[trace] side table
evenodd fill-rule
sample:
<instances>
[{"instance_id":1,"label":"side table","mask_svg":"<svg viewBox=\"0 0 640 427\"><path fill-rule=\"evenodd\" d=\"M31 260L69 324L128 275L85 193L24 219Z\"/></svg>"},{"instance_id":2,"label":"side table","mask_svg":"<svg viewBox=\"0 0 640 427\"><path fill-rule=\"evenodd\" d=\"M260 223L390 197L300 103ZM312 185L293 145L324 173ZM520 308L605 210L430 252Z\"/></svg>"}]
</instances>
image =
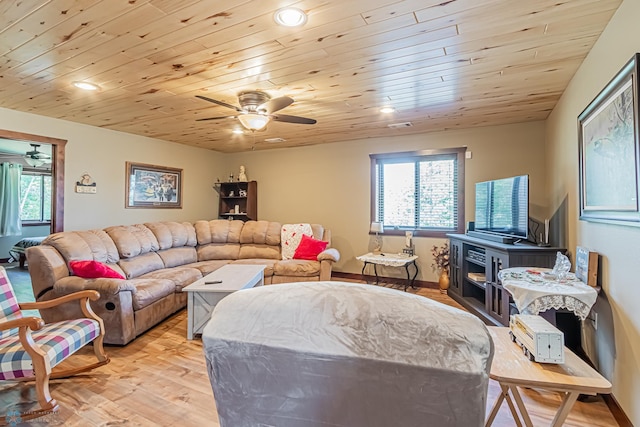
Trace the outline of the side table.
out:
<instances>
[{"instance_id":1,"label":"side table","mask_svg":"<svg viewBox=\"0 0 640 427\"><path fill-rule=\"evenodd\" d=\"M404 287L405 292L408 286L414 287L414 282L418 272L418 267L416 263L418 256L416 255L399 254L391 253L368 253L355 258L365 263L361 273L363 277L367 265L373 265L376 279L376 286L379 282L379 277L377 271L377 265L382 265L392 267L404 267L407 277ZM413 276L410 275L409 268L412 264L415 270Z\"/></svg>"},{"instance_id":2,"label":"side table","mask_svg":"<svg viewBox=\"0 0 640 427\"><path fill-rule=\"evenodd\" d=\"M565 364L541 364L528 360L519 346L511 341L508 327L487 327L494 343L495 352L490 371L490 378L500 383L501 392L492 409L486 421L486 427L491 426L504 400L506 400L517 425L533 426L532 422L517 387L537 388L557 392L562 395L562 402L552 422L551 427L559 427L563 424L573 405L581 393L593 395L600 393L607 394L611 392L612 384L567 348L565 348Z\"/></svg>"}]
</instances>

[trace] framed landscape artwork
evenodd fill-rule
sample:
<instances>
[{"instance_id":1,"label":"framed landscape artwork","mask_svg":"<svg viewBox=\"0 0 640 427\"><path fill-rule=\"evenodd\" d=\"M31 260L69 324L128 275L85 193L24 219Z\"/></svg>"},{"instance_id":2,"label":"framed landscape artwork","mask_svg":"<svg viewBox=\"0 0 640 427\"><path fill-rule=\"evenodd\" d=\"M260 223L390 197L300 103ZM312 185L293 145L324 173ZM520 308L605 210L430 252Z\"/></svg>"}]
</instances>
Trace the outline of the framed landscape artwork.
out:
<instances>
[{"instance_id":1,"label":"framed landscape artwork","mask_svg":"<svg viewBox=\"0 0 640 427\"><path fill-rule=\"evenodd\" d=\"M629 225L640 226L640 211L638 201L639 178L638 111L638 66L640 54L636 54L608 84L578 117L579 127L580 220L617 223Z\"/></svg>"},{"instance_id":2,"label":"framed landscape artwork","mask_svg":"<svg viewBox=\"0 0 640 427\"><path fill-rule=\"evenodd\" d=\"M153 165L126 162L126 197L125 208L182 208L182 169L178 169Z\"/></svg>"}]
</instances>

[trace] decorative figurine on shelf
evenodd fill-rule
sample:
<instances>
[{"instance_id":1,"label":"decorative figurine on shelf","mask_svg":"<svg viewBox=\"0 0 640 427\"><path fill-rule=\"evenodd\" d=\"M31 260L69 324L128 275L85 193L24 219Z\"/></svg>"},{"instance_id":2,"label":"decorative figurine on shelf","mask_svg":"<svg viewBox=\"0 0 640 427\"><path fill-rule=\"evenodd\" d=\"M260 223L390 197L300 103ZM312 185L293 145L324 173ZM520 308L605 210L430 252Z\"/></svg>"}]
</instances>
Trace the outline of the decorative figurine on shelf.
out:
<instances>
[{"instance_id":1,"label":"decorative figurine on shelf","mask_svg":"<svg viewBox=\"0 0 640 427\"><path fill-rule=\"evenodd\" d=\"M241 165L240 167L240 171L238 177L238 181L241 182L246 182L248 181L245 170L245 166Z\"/></svg>"},{"instance_id":2,"label":"decorative figurine on shelf","mask_svg":"<svg viewBox=\"0 0 640 427\"><path fill-rule=\"evenodd\" d=\"M412 238L413 238L413 232L409 231L405 231L405 246L402 251L402 253L408 256L413 256L414 254L414 250Z\"/></svg>"},{"instance_id":3,"label":"decorative figurine on shelf","mask_svg":"<svg viewBox=\"0 0 640 427\"><path fill-rule=\"evenodd\" d=\"M234 176L232 172L229 176L229 178L228 182L233 182L234 180Z\"/></svg>"},{"instance_id":4,"label":"decorative figurine on shelf","mask_svg":"<svg viewBox=\"0 0 640 427\"><path fill-rule=\"evenodd\" d=\"M569 274L568 274L571 268L571 263L568 257L564 255L558 251L556 257L556 262L550 274L558 280L558 281L563 282L568 278Z\"/></svg>"},{"instance_id":5,"label":"decorative figurine on shelf","mask_svg":"<svg viewBox=\"0 0 640 427\"><path fill-rule=\"evenodd\" d=\"M247 192L248 191L240 189L242 190L239 190L239 196L242 197L247 197Z\"/></svg>"}]
</instances>

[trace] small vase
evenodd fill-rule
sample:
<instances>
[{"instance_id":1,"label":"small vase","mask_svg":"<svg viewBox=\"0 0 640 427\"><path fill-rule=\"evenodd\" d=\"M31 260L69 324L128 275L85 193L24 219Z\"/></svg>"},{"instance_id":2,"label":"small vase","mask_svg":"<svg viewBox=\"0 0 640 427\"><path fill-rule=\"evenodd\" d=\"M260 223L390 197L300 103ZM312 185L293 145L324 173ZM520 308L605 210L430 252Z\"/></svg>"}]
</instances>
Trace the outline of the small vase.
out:
<instances>
[{"instance_id":1,"label":"small vase","mask_svg":"<svg viewBox=\"0 0 640 427\"><path fill-rule=\"evenodd\" d=\"M443 269L440 274L438 284L439 284L439 288L441 293L446 294L450 284L450 282L448 270L444 269Z\"/></svg>"}]
</instances>

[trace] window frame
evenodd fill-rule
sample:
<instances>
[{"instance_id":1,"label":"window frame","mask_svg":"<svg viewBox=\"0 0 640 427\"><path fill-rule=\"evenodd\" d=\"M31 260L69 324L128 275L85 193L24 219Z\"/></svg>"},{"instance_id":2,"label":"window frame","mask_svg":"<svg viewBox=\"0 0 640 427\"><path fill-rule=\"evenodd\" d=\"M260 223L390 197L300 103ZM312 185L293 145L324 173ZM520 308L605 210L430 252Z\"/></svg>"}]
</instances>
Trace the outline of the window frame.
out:
<instances>
[{"instance_id":1,"label":"window frame","mask_svg":"<svg viewBox=\"0 0 640 427\"><path fill-rule=\"evenodd\" d=\"M415 151L374 154L370 154L370 222L376 221L377 215L377 167L379 162L387 160L415 162L422 158L437 157L445 155L455 155L457 170L458 190L456 199L457 207L457 214L456 219L457 225L456 229L446 230L428 230L408 227L404 228L388 227L384 225L384 235L393 235L404 236L406 231L412 231L414 237L421 237L444 238L451 233L464 233L465 225L465 196L465 157L466 147L450 148L432 149Z\"/></svg>"},{"instance_id":2,"label":"window frame","mask_svg":"<svg viewBox=\"0 0 640 427\"><path fill-rule=\"evenodd\" d=\"M53 187L54 179L52 173L48 170L46 171L35 168L30 168L24 167L22 174L23 175L39 176L41 180L41 184L40 189L41 189L40 220L21 220L22 225L23 227L42 226L46 225L50 226L52 222L52 219L46 220L43 219L44 215L45 185L44 184L45 177L50 177L51 181L51 189L52 193L50 198L53 202ZM52 208L51 216L53 216L53 205Z\"/></svg>"}]
</instances>

